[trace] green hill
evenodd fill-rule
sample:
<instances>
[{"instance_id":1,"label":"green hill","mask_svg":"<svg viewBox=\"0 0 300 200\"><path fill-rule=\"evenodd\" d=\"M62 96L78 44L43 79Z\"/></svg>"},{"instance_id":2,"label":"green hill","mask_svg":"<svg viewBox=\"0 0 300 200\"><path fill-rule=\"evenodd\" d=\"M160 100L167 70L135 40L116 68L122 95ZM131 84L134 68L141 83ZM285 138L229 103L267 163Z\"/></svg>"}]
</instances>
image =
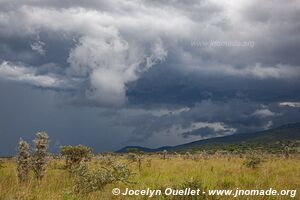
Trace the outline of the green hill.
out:
<instances>
[{"instance_id":1,"label":"green hill","mask_svg":"<svg viewBox=\"0 0 300 200\"><path fill-rule=\"evenodd\" d=\"M299 150L300 142L300 123L294 123L285 125L275 128L258 132L252 133L236 134L228 136L212 138L203 140L200 140L176 146L171 146L161 147L157 149L152 149L143 147L133 146L141 151L148 152L155 152L164 150L173 151L193 151L204 150L213 151L217 150L240 151L245 151L249 149L253 150L254 149L267 151L272 153L276 153L281 152L285 149L288 148L294 151ZM125 147L116 152L126 152L126 149L133 147Z\"/></svg>"}]
</instances>

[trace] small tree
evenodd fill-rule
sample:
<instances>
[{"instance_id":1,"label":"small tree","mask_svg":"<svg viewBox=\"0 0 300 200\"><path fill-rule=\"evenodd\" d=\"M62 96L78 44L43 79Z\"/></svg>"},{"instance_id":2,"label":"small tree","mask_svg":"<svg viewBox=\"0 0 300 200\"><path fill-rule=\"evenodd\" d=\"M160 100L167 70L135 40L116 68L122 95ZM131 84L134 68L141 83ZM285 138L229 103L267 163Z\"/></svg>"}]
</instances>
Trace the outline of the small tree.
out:
<instances>
[{"instance_id":1,"label":"small tree","mask_svg":"<svg viewBox=\"0 0 300 200\"><path fill-rule=\"evenodd\" d=\"M142 157L143 151L142 151L137 148L127 148L126 150L128 154L128 159L133 162L137 162L138 167L139 171L140 172L141 172L142 162Z\"/></svg>"},{"instance_id":2,"label":"small tree","mask_svg":"<svg viewBox=\"0 0 300 200\"><path fill-rule=\"evenodd\" d=\"M18 146L17 155L16 160L17 158L17 176L20 183L24 182L28 179L28 175L30 168L30 155L29 146L27 142L21 139L20 140Z\"/></svg>"},{"instance_id":3,"label":"small tree","mask_svg":"<svg viewBox=\"0 0 300 200\"><path fill-rule=\"evenodd\" d=\"M92 155L92 151L91 148L81 145L77 145L79 146L64 146L60 147L60 153L66 160L66 165L69 169L77 165L83 160L88 160L90 159Z\"/></svg>"},{"instance_id":4,"label":"small tree","mask_svg":"<svg viewBox=\"0 0 300 200\"><path fill-rule=\"evenodd\" d=\"M32 157L32 167L36 178L40 181L43 177L46 169L47 159L48 138L48 136L46 132L38 132L34 141L33 141L35 148Z\"/></svg>"}]
</instances>

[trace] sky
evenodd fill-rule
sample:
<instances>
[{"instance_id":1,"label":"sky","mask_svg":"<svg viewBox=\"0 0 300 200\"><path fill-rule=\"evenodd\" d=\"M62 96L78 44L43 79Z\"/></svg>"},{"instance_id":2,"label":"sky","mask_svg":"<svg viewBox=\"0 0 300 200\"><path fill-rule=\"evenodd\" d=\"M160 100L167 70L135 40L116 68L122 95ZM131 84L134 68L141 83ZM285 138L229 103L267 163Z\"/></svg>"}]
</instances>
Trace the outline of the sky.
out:
<instances>
[{"instance_id":1,"label":"sky","mask_svg":"<svg viewBox=\"0 0 300 200\"><path fill-rule=\"evenodd\" d=\"M153 148L168 145L175 145L201 139L259 131L289 123L300 122L300 1L296 0L281 1L277 0L262 1L230 0L113 0L0 0L0 155L13 155L20 138L31 141L37 131L46 131L50 137L50 150L55 152L62 145L87 145L93 148L94 152L113 151L128 145L139 145Z\"/></svg>"}]
</instances>

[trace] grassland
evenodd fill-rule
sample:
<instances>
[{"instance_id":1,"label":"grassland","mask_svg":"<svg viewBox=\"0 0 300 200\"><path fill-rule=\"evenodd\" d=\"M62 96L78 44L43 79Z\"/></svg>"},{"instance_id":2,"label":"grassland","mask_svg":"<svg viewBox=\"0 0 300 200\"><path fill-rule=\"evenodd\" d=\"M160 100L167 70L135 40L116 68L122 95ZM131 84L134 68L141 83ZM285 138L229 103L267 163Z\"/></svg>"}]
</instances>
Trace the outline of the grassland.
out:
<instances>
[{"instance_id":1,"label":"grassland","mask_svg":"<svg viewBox=\"0 0 300 200\"><path fill-rule=\"evenodd\" d=\"M160 154L148 155L143 155L141 161L141 168L139 169L137 162L133 162L128 159L126 154L123 155L110 155L93 157L88 164L90 168L96 169L101 167L104 159L108 157L115 162L126 164L134 174L131 179L132 183L128 184L120 183L115 183L105 186L103 190L94 192L87 194L75 194L73 191L74 181L72 176L68 171L64 169L64 161L61 159L52 159L49 161L44 179L40 182L34 179L32 173L26 184L19 184L16 177L16 165L14 159L5 159L0 170L0 200L10 200L14 199L31 200L54 200L58 199L69 200L82 199L91 200L98 199L102 200L119 199L148 199L145 197L114 196L111 192L113 188L120 188L122 192L127 187L131 189L147 189L145 188L160 189L170 187L179 188L192 179L196 180L201 189L233 189L237 188L246 189L267 189L271 188L279 190L286 189L300 190L300 159L295 156L288 158L284 158L280 156L264 155L259 156L264 160L254 169L244 166L245 156L229 155L212 155L204 157L200 155L183 156L181 155L168 155L164 160ZM234 199L292 199L288 196L281 196L249 197L243 196ZM197 198L200 199L233 199L233 197L207 196ZM158 196L151 199L168 199L172 197ZM300 199L299 193L294 199ZM190 200L190 197L185 198Z\"/></svg>"}]
</instances>

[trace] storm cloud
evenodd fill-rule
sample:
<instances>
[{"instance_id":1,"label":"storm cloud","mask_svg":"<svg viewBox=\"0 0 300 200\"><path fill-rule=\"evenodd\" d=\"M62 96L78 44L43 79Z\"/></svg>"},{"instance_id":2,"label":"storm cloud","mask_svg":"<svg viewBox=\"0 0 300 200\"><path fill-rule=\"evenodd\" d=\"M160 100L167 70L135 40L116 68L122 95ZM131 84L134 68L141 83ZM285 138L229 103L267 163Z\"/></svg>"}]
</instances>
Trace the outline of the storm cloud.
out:
<instances>
[{"instance_id":1,"label":"storm cloud","mask_svg":"<svg viewBox=\"0 0 300 200\"><path fill-rule=\"evenodd\" d=\"M33 102L21 91L25 90L34 97L52 95L58 96L53 102L45 103L50 116L58 115L67 120L63 125L52 128L48 118L42 118L45 128L53 131L54 137L67 143L61 132L71 132L77 128L73 123L79 123L83 130L90 130L86 133L74 132L75 138L85 134L91 137L85 141L98 150L115 149L128 144L142 144L150 146L169 145L205 138L261 130L287 123L299 121L300 83L300 3L296 0L284 2L273 0L265 2L257 1L236 1L199 0L187 1L172 0L164 1L130 0L72 1L45 0L41 1L23 0L2 0L0 4L0 89L0 95L6 97L0 99L2 120L10 116L0 127L0 132L4 137L17 140L21 131L35 131L37 125L29 120L16 132L13 113L25 110L8 100L17 96L21 104L35 106ZM110 141L110 145L95 142L95 138ZM69 114L74 112L78 117L74 122ZM71 110L60 109L66 107ZM51 101L44 98L45 102Z\"/></svg>"}]
</instances>

